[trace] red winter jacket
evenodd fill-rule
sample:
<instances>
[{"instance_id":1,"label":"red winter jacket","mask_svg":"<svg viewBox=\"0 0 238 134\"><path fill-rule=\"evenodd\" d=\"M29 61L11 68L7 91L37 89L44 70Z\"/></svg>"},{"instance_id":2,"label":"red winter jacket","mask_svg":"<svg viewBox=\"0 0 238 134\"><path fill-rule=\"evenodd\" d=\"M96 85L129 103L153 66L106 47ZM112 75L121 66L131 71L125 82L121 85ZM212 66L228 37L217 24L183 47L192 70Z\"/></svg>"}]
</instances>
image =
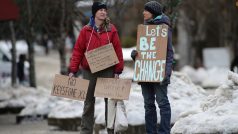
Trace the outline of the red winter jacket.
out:
<instances>
[{"instance_id":1,"label":"red winter jacket","mask_svg":"<svg viewBox=\"0 0 238 134\"><path fill-rule=\"evenodd\" d=\"M97 32L89 25L84 26L80 32L79 36L75 45L73 51L71 58L70 65L70 71L74 73L75 73L79 70L79 66L86 70L90 70L89 66L84 54L86 52L87 46L92 32L91 42L90 40L89 46L87 51L97 48L104 45L109 44L108 37L109 36L110 41L113 45L116 53L119 60L119 63L114 66L114 72L115 74L119 74L122 73L124 65L122 51L119 38L117 31L117 30L114 25L110 24L108 30L107 28L108 36L105 30L99 30L99 32Z\"/></svg>"}]
</instances>

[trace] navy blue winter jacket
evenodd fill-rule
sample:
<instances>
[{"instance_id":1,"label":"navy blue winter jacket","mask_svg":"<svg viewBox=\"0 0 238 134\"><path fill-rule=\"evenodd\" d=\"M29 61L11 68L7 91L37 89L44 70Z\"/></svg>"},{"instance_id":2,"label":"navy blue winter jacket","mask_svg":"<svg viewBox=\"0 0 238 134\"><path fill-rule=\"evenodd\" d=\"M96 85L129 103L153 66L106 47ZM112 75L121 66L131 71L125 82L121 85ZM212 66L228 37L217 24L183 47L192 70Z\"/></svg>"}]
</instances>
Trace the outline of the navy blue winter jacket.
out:
<instances>
[{"instance_id":1,"label":"navy blue winter jacket","mask_svg":"<svg viewBox=\"0 0 238 134\"><path fill-rule=\"evenodd\" d=\"M162 15L157 17L154 19L148 21L143 24L148 25L152 25L167 24L169 27L168 39L167 48L166 67L165 74L165 81L163 81L163 84L169 84L170 82L170 77L172 72L173 56L174 54L172 44L172 30L169 18L166 15L162 14Z\"/></svg>"}]
</instances>

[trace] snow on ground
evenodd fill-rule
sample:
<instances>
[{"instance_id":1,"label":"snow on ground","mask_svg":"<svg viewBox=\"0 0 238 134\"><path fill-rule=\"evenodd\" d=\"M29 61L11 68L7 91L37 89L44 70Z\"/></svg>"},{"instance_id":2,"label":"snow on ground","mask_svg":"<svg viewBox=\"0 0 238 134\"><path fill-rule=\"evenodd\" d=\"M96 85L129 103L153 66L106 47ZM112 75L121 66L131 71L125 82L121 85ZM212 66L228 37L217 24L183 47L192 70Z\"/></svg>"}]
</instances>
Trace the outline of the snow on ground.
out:
<instances>
[{"instance_id":1,"label":"snow on ground","mask_svg":"<svg viewBox=\"0 0 238 134\"><path fill-rule=\"evenodd\" d=\"M15 89L10 87L11 83L10 78L4 79L5 80L0 79L1 84L0 87L1 92L0 97L1 102L0 103L0 108L7 107L25 107L25 109L19 114L22 115L36 115L38 114L43 115L48 114L51 110L52 107L54 107L58 100L56 97L52 97L50 96L50 92L51 88L52 88L54 75L59 72L59 66L58 53L53 51L52 51L50 55L48 56L43 56L41 53L41 56L36 56L35 59L35 64L37 76L36 77L38 89L20 86L19 87ZM39 51L37 47L37 51L40 52L40 49Z\"/></svg>"},{"instance_id":2,"label":"snow on ground","mask_svg":"<svg viewBox=\"0 0 238 134\"><path fill-rule=\"evenodd\" d=\"M133 79L134 71L133 69L128 67L124 67L124 69L121 75L120 74L120 78L125 79Z\"/></svg>"},{"instance_id":3,"label":"snow on ground","mask_svg":"<svg viewBox=\"0 0 238 134\"><path fill-rule=\"evenodd\" d=\"M237 74L230 72L228 76L231 80L222 85L216 89L215 94L213 95L208 96L205 100L202 101L200 105L197 109L197 111L192 112L191 113L189 108L186 112L182 113L180 118L175 124L172 129L172 133L183 133L187 134L192 133L238 133L238 78L238 74Z\"/></svg>"},{"instance_id":4,"label":"snow on ground","mask_svg":"<svg viewBox=\"0 0 238 134\"><path fill-rule=\"evenodd\" d=\"M4 88L9 87L10 84L11 86L11 78L10 77L6 77L2 78L0 75L0 89ZM2 96L0 93L0 99L1 101L1 96Z\"/></svg>"},{"instance_id":5,"label":"snow on ground","mask_svg":"<svg viewBox=\"0 0 238 134\"><path fill-rule=\"evenodd\" d=\"M180 113L184 111L187 107L193 108L195 106L199 104L200 100L206 96L206 92L203 89L192 84L191 80L189 80L189 78L182 74L177 72L175 72L171 79L171 85L169 85L168 90L168 96L171 104L172 112L172 125L176 121ZM144 118L145 111L144 108L144 104L140 86L136 84L132 84L132 90L130 96L129 101L125 101L128 120L129 124L132 125L141 125L145 123ZM158 106L157 108L158 124L160 121L160 116ZM192 104L189 102L193 101L193 103Z\"/></svg>"},{"instance_id":6,"label":"snow on ground","mask_svg":"<svg viewBox=\"0 0 238 134\"><path fill-rule=\"evenodd\" d=\"M55 105L49 113L48 117L51 118L59 118L57 119L66 118L73 118L82 117L83 107L83 102L79 101L77 101L66 99L60 99L62 100L58 100L55 104Z\"/></svg>"},{"instance_id":7,"label":"snow on ground","mask_svg":"<svg viewBox=\"0 0 238 134\"><path fill-rule=\"evenodd\" d=\"M224 85L218 88L214 96L207 96L207 92L202 88L193 84L186 74L174 72L171 78L171 83L168 88L168 95L172 110L172 123L176 123L172 131L175 133L205 132L231 132L236 131L235 125L237 126L236 122L238 122L237 117L238 91L234 84L228 82ZM42 56L36 58L36 62L37 66L36 71L39 72L37 78L40 86L37 89L24 87L20 87L16 89L6 88L1 89L0 100L5 100L0 103L0 107L13 106L25 106L25 108L20 115L31 115L40 114L44 115L47 114L51 117L58 118L67 118L82 117L83 102L50 96L52 81L54 74L58 71L57 54L52 57L46 57ZM139 125L144 124L144 110L143 99L140 85L134 83L132 84L131 93L129 99L125 101L128 120L130 125ZM104 99L100 98L97 98L95 109L95 113L96 123L101 124L105 123L104 115L105 109ZM125 68L125 73L124 71L120 78L132 78L133 74L133 69ZM237 79L237 75L233 74L228 76L234 81ZM226 131L221 131L222 128L227 128ZM157 109L158 117L159 120L159 109ZM211 127L212 125L218 127L218 128ZM225 124L231 124L228 126ZM230 90L223 90L228 89Z\"/></svg>"},{"instance_id":8,"label":"snow on ground","mask_svg":"<svg viewBox=\"0 0 238 134\"><path fill-rule=\"evenodd\" d=\"M124 62L125 61L132 61L131 54L132 50L136 50L136 47L131 47L133 48L124 48L122 49L123 55Z\"/></svg>"},{"instance_id":9,"label":"snow on ground","mask_svg":"<svg viewBox=\"0 0 238 134\"><path fill-rule=\"evenodd\" d=\"M10 107L25 107L33 103L38 103L40 101L44 100L45 94L49 94L47 92L47 90L43 89L37 89L26 87L21 86L16 89L10 87L1 89L1 93L2 95L1 100L3 100L4 101L0 102L0 106L5 106L3 105Z\"/></svg>"},{"instance_id":10,"label":"snow on ground","mask_svg":"<svg viewBox=\"0 0 238 134\"><path fill-rule=\"evenodd\" d=\"M75 101L67 99L57 98L59 97L50 96L50 90L45 89L41 88L36 89L23 87L19 87L21 88L8 90L3 90L3 93L7 94L12 97L7 99L7 100L0 103L0 106L13 106L11 107L19 106L23 106L25 107L19 115L48 115L53 118L65 118L82 117L83 107L83 102L79 101ZM175 72L171 79L171 83L168 89L168 94L170 101L172 109L172 123L175 123L181 113L188 109L186 108L192 109L198 106L202 99L206 97L206 93L203 89L199 87L194 85L188 77L181 73ZM143 99L140 86L134 82L132 85L132 90L129 99L125 101L126 108L128 119L129 125L139 125L144 124L144 108ZM104 115L105 111L104 106L105 108L104 100L101 98L97 98L95 109L95 113L96 123L101 124L105 123ZM159 109L157 109L158 117L158 124L160 120Z\"/></svg>"},{"instance_id":11,"label":"snow on ground","mask_svg":"<svg viewBox=\"0 0 238 134\"><path fill-rule=\"evenodd\" d=\"M198 68L197 70L189 66L186 66L182 68L181 71L182 72L188 75L194 83L200 85L205 88L216 88L220 86L222 84L226 82L227 82L227 76L229 69L225 68L216 68L216 67L209 69L202 68Z\"/></svg>"},{"instance_id":12,"label":"snow on ground","mask_svg":"<svg viewBox=\"0 0 238 134\"><path fill-rule=\"evenodd\" d=\"M168 88L168 95L171 105L172 112L171 123L174 124L177 120L180 114L181 113L188 109L195 109L196 107L208 94L204 89L198 86L194 85L188 77L182 73L176 72L174 72L171 78L171 83Z\"/></svg>"},{"instance_id":13,"label":"snow on ground","mask_svg":"<svg viewBox=\"0 0 238 134\"><path fill-rule=\"evenodd\" d=\"M184 112L188 107L192 109L198 106L203 98L205 98L207 94L206 93L203 89L199 87L194 85L189 78L184 75L180 73L174 73L174 74L171 79L172 83L169 87L168 95L169 97L172 109L172 123L176 123L175 122L178 118L181 112ZM139 85L133 82L132 86L132 90L130 94L129 100L125 101L128 120L129 124L132 125L140 125L145 123L144 120L144 109L143 98L141 93L141 89ZM95 122L99 124L103 124L105 123L104 114L105 113L104 106L105 105L103 99L96 98L98 99L96 99L95 114L96 120ZM80 112L80 108L82 109L81 105L77 107L75 107L73 103L72 105L62 106L57 106L61 108L55 108L54 113L51 113L51 116L57 117L57 112L62 113L62 111L67 111L67 109L71 109L73 111L78 111L74 109L78 109ZM158 124L159 122L159 109L157 109L158 117ZM64 113L68 117L68 113ZM77 116L81 117L80 113Z\"/></svg>"}]
</instances>

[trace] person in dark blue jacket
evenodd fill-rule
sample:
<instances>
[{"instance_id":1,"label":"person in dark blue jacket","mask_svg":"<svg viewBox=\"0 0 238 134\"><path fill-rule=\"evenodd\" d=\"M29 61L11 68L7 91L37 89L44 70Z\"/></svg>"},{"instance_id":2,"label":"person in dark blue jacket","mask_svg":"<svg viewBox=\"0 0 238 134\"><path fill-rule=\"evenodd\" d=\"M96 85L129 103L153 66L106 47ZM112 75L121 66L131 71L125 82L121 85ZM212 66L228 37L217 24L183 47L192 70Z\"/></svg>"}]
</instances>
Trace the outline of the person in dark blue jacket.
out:
<instances>
[{"instance_id":1,"label":"person in dark blue jacket","mask_svg":"<svg viewBox=\"0 0 238 134\"><path fill-rule=\"evenodd\" d=\"M238 56L236 56L233 60L230 67L230 70L236 73L238 73Z\"/></svg>"},{"instance_id":2,"label":"person in dark blue jacket","mask_svg":"<svg viewBox=\"0 0 238 134\"><path fill-rule=\"evenodd\" d=\"M164 14L162 12L162 8L161 4L155 1L150 1L145 4L144 9L143 16L144 14L144 24L147 25L154 25L167 24L169 27L168 36L167 49L166 66L165 73L165 77L163 81L159 83L153 82L155 83L147 82L140 82L140 84L142 88L142 93L144 100L145 115L145 119L146 133L149 134L169 134L170 132L171 113L171 109L167 94L167 88L169 83L170 85L170 78L172 71L173 58L172 39L172 31L169 18ZM155 101L157 102L160 109L160 115L161 119L160 120L159 126L157 129L157 114L156 110ZM134 61L135 60L138 53L135 49L131 53L131 56Z\"/></svg>"}]
</instances>

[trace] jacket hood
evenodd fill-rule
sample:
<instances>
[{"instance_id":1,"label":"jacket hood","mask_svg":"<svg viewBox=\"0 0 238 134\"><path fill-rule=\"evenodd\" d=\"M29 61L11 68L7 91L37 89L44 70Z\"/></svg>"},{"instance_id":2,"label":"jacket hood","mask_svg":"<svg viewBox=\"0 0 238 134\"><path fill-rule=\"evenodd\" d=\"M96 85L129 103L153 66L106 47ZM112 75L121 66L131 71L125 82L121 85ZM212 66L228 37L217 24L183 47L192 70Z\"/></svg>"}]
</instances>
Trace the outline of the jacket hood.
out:
<instances>
[{"instance_id":1,"label":"jacket hood","mask_svg":"<svg viewBox=\"0 0 238 134\"><path fill-rule=\"evenodd\" d=\"M156 17L153 19L146 21L145 24L153 24L151 25L156 24L156 25L163 24L168 24L166 25L171 26L171 25L169 17L164 14L163 14L161 15L160 15Z\"/></svg>"}]
</instances>

